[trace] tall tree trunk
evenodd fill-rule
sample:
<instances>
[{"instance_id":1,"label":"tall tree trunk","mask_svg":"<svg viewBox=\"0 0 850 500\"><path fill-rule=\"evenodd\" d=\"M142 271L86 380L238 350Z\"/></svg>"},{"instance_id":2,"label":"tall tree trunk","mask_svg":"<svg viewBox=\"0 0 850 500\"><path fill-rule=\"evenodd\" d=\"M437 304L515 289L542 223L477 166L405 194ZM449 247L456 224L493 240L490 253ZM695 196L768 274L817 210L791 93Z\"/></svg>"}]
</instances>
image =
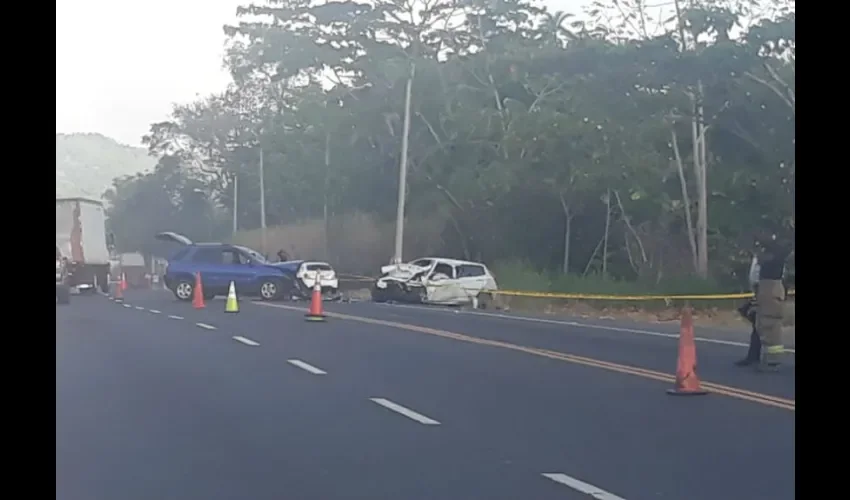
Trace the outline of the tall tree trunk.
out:
<instances>
[{"instance_id":1,"label":"tall tree trunk","mask_svg":"<svg viewBox=\"0 0 850 500\"><path fill-rule=\"evenodd\" d=\"M680 152L678 146L678 139L674 123L671 129L671 136L672 146L678 174L683 201L687 235L691 256L693 268L695 272L698 270L698 253L691 210L691 203L684 172L684 168Z\"/></svg>"},{"instance_id":2,"label":"tall tree trunk","mask_svg":"<svg viewBox=\"0 0 850 500\"><path fill-rule=\"evenodd\" d=\"M565 198L563 193L560 194L560 199L564 214L565 219L562 270L563 274L568 274L569 272L571 241L571 223L573 216L571 209Z\"/></svg>"},{"instance_id":3,"label":"tall tree trunk","mask_svg":"<svg viewBox=\"0 0 850 500\"><path fill-rule=\"evenodd\" d=\"M707 278L708 272L707 229L708 224L707 215L707 190L707 161L704 112L702 100L703 88L701 79L698 83L696 100L695 135L696 145L694 162L698 172L698 183L699 195L697 224L698 228L698 266L697 271L702 278Z\"/></svg>"},{"instance_id":4,"label":"tall tree trunk","mask_svg":"<svg viewBox=\"0 0 850 500\"><path fill-rule=\"evenodd\" d=\"M608 244L609 238L611 213L610 204L610 187L606 193L605 203L606 207L605 228L603 240L604 242L602 252L603 257L602 264L602 274L603 278L607 278L608 249Z\"/></svg>"},{"instance_id":5,"label":"tall tree trunk","mask_svg":"<svg viewBox=\"0 0 850 500\"><path fill-rule=\"evenodd\" d=\"M696 225L697 243L696 271L701 277L706 278L708 274L707 233L707 192L705 155L704 133L705 129L702 102L703 86L700 79L696 89L688 95L691 105L691 118L693 146L693 162L697 191L697 221ZM678 31L681 39L681 53L687 52L688 48L685 27L685 22L681 8L680 0L673 0L676 13Z\"/></svg>"}]
</instances>

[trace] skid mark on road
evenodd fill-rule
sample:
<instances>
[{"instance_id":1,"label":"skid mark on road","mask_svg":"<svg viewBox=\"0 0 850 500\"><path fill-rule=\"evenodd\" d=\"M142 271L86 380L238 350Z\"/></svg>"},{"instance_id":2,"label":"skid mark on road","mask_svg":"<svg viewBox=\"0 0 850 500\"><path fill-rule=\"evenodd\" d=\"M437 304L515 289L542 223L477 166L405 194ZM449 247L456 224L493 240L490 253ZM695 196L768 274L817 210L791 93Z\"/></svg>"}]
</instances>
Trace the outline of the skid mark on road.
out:
<instances>
[{"instance_id":1,"label":"skid mark on road","mask_svg":"<svg viewBox=\"0 0 850 500\"><path fill-rule=\"evenodd\" d=\"M574 478L562 473L544 473L543 476L555 482L566 486L576 491L578 491L596 500L625 500L623 498L608 492L602 489Z\"/></svg>"},{"instance_id":2,"label":"skid mark on road","mask_svg":"<svg viewBox=\"0 0 850 500\"><path fill-rule=\"evenodd\" d=\"M671 384L675 382L675 376L660 372L561 352L529 347L460 334L444 330L410 324L325 311L325 315L329 317L388 327L436 336L481 345L496 347L577 364L664 382ZM703 382L702 387L714 393L791 411L795 411L795 400L773 396L710 382ZM294 311L303 312L302 308L278 304L258 303L258 305Z\"/></svg>"},{"instance_id":3,"label":"skid mark on road","mask_svg":"<svg viewBox=\"0 0 850 500\"><path fill-rule=\"evenodd\" d=\"M441 423L421 414L384 398L370 398L371 401L385 408L425 425L439 425Z\"/></svg>"}]
</instances>

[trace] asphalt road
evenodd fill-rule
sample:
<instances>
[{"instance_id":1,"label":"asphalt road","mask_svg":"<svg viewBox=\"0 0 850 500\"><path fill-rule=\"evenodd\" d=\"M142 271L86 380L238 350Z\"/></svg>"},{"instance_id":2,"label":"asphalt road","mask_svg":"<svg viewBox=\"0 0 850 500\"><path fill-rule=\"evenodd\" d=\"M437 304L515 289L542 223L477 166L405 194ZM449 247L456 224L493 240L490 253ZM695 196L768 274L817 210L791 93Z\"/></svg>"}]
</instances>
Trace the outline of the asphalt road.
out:
<instances>
[{"instance_id":1,"label":"asphalt road","mask_svg":"<svg viewBox=\"0 0 850 500\"><path fill-rule=\"evenodd\" d=\"M537 500L560 499L781 500L794 498L794 357L780 374L758 374L730 365L744 350L735 345L698 341L699 373L712 395L679 399L666 394L676 362L676 338L614 329L364 303L327 305L328 322L315 324L304 322L304 304L257 304L242 300L239 314L225 314L223 300L210 301L200 312L174 300L168 292L128 292L124 305L99 297L73 297L71 306L57 306L56 341L57 425L57 500L343 500Z\"/></svg>"}]
</instances>

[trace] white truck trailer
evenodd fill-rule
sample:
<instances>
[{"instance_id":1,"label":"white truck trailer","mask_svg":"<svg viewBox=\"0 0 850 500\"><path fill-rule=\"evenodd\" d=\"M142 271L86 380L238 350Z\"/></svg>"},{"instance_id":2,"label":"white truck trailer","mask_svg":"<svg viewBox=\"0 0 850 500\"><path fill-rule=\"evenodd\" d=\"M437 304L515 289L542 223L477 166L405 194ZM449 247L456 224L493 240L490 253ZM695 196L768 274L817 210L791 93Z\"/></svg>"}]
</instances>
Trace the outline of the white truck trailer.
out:
<instances>
[{"instance_id":1,"label":"white truck trailer","mask_svg":"<svg viewBox=\"0 0 850 500\"><path fill-rule=\"evenodd\" d=\"M105 209L100 201L82 198L56 198L56 247L67 261L68 284L79 291L94 291L97 286L106 294L109 290L110 253L107 242Z\"/></svg>"}]
</instances>

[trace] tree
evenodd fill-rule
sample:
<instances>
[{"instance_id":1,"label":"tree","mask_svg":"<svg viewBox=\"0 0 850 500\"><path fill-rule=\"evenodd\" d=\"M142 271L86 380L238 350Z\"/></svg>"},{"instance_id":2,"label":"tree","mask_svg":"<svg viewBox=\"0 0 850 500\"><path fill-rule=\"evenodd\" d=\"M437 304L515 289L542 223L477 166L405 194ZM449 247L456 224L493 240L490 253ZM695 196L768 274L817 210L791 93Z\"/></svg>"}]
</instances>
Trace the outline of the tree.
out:
<instances>
[{"instance_id":1,"label":"tree","mask_svg":"<svg viewBox=\"0 0 850 500\"><path fill-rule=\"evenodd\" d=\"M433 0L409 3L333 1L317 6L305 0L275 0L239 9L247 20L226 28L232 85L226 92L176 107L170 121L155 125L147 140L152 152L176 157L180 173L203 182L217 212L232 210L233 179L239 177L242 227L257 227L258 149L264 151L269 224L290 224L311 218L324 221L326 254L333 247L331 221L342 214L360 212L389 223L401 212L412 222L430 217L446 225L439 241L444 253L491 261L521 259L541 268L573 273L600 272L609 277L658 281L671 274L691 273L720 279L731 276L757 227L794 232L794 169L795 53L793 4L772 3L764 15L750 3L678 0L659 16L642 0L594 3L583 18L538 9L520 0ZM399 185L398 170L403 164L410 175Z\"/></svg>"}]
</instances>

